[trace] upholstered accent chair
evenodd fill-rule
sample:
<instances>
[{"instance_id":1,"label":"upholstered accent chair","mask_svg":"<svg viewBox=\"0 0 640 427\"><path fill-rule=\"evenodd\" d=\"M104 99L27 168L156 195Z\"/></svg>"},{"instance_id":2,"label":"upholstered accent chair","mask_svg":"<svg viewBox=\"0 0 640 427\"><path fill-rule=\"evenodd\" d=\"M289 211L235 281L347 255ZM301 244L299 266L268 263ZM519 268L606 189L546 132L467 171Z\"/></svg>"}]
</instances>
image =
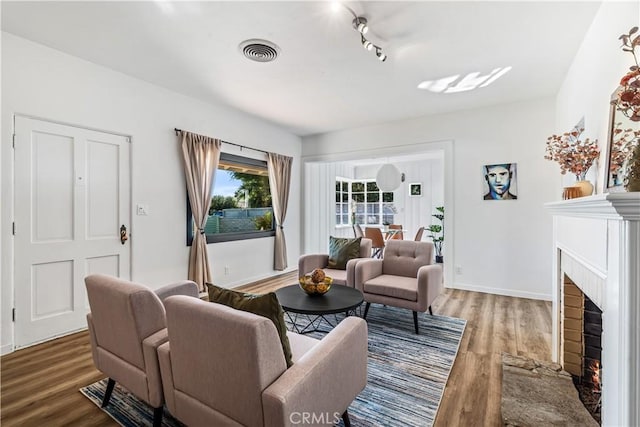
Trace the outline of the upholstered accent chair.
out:
<instances>
[{"instance_id":1,"label":"upholstered accent chair","mask_svg":"<svg viewBox=\"0 0 640 427\"><path fill-rule=\"evenodd\" d=\"M348 261L345 270L335 269L328 267L329 261L329 254L309 254L300 256L298 263L298 274L302 276L310 273L317 268L323 269L327 276L333 277L333 284L345 285L353 287L354 281L354 273L355 265L360 258L368 258L371 253L372 243L370 239L366 238L362 238L360 244L360 254L358 259L352 259Z\"/></svg>"},{"instance_id":2,"label":"upholstered accent chair","mask_svg":"<svg viewBox=\"0 0 640 427\"><path fill-rule=\"evenodd\" d=\"M367 367L367 323L357 317L347 317L321 340L287 332L293 355L293 366L287 368L280 340L274 323L265 317L219 304L180 296L167 298L166 305L169 340L158 348L166 404L172 415L188 426L255 426L282 427L299 423L305 415L315 414L314 425L333 426L342 416L346 426L350 426L347 408L366 385Z\"/></svg>"},{"instance_id":3,"label":"upholstered accent chair","mask_svg":"<svg viewBox=\"0 0 640 427\"><path fill-rule=\"evenodd\" d=\"M426 227L420 227L417 232L414 238L414 241L421 241L422 239L425 228Z\"/></svg>"},{"instance_id":4,"label":"upholstered accent chair","mask_svg":"<svg viewBox=\"0 0 640 427\"><path fill-rule=\"evenodd\" d=\"M86 277L85 282L91 312L87 314L87 319L93 359L96 368L109 377L107 388L102 403L103 408L108 404L116 381L139 398L154 408L154 426L161 426L164 401L157 352L157 347L167 341L168 337L165 322L165 311L162 300L172 295L187 295L194 300L198 300L198 287L194 282L186 281L164 286L155 292L144 285L105 275L94 274Z\"/></svg>"},{"instance_id":5,"label":"upholstered accent chair","mask_svg":"<svg viewBox=\"0 0 640 427\"><path fill-rule=\"evenodd\" d=\"M386 247L383 259L374 259L362 260L355 266L355 287L363 293L366 304L364 318L366 318L371 303L377 303L412 310L416 335L419 333L417 313L428 311L433 314L431 305L443 289L441 264L433 264L433 244L429 242L391 240L386 243Z\"/></svg>"},{"instance_id":6,"label":"upholstered accent chair","mask_svg":"<svg viewBox=\"0 0 640 427\"><path fill-rule=\"evenodd\" d=\"M390 239L395 240L404 240L404 232L400 231L395 233L390 237ZM403 230L403 226L399 224L392 224L388 226L390 230Z\"/></svg>"},{"instance_id":7,"label":"upholstered accent chair","mask_svg":"<svg viewBox=\"0 0 640 427\"><path fill-rule=\"evenodd\" d=\"M356 238L361 237L365 237L364 234L364 233L360 225L356 223L357 224L353 224L353 226L354 234Z\"/></svg>"}]
</instances>

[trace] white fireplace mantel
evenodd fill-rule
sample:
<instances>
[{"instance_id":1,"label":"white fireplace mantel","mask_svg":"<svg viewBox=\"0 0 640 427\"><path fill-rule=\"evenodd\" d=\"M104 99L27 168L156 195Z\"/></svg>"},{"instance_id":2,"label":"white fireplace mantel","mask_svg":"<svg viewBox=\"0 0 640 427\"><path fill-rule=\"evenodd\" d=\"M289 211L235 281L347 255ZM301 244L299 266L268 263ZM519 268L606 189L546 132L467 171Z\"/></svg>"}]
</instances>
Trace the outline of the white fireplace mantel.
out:
<instances>
[{"instance_id":1,"label":"white fireplace mantel","mask_svg":"<svg viewBox=\"0 0 640 427\"><path fill-rule=\"evenodd\" d=\"M561 319L561 308L563 275L567 274L603 311L602 360L603 373L602 384L602 416L603 426L640 426L640 327L640 269L638 265L640 256L640 192L604 194L550 203L544 205L554 217L553 260L553 304L552 355L554 360L562 364Z\"/></svg>"}]
</instances>

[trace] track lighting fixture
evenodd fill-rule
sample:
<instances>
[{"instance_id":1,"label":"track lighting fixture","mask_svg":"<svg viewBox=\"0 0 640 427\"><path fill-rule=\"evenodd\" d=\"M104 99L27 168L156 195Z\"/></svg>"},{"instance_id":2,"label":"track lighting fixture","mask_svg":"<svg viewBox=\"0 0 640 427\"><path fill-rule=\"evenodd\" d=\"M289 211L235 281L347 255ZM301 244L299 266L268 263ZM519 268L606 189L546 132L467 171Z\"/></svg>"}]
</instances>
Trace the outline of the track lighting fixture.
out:
<instances>
[{"instance_id":1,"label":"track lighting fixture","mask_svg":"<svg viewBox=\"0 0 640 427\"><path fill-rule=\"evenodd\" d=\"M353 22L353 25L355 29L363 35L367 33L368 30L367 21L365 18L361 17L356 17Z\"/></svg>"},{"instance_id":2,"label":"track lighting fixture","mask_svg":"<svg viewBox=\"0 0 640 427\"><path fill-rule=\"evenodd\" d=\"M361 39L361 45L367 50L372 52L375 47L375 53L378 59L382 62L386 61L387 55L383 51L381 47L376 45L369 40L363 36L369 31L368 23L367 19L363 17L357 15L351 8L344 4L339 2L333 2L333 8L335 11L338 6L342 6L352 14L354 18L352 22L353 28L360 33Z\"/></svg>"},{"instance_id":3,"label":"track lighting fixture","mask_svg":"<svg viewBox=\"0 0 640 427\"><path fill-rule=\"evenodd\" d=\"M361 36L361 41L364 48L368 50L372 50L373 48L373 43L372 43L368 40L363 37L365 36Z\"/></svg>"}]
</instances>

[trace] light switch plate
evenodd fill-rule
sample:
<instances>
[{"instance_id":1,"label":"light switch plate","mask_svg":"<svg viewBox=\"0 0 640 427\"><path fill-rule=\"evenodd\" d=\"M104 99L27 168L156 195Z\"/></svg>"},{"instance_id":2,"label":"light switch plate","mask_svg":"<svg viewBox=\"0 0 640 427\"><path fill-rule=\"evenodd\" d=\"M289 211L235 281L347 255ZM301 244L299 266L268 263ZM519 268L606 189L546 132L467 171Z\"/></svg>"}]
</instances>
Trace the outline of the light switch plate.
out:
<instances>
[{"instance_id":1,"label":"light switch plate","mask_svg":"<svg viewBox=\"0 0 640 427\"><path fill-rule=\"evenodd\" d=\"M137 208L136 212L138 216L147 216L149 213L149 209L148 204L140 203L138 205L137 203Z\"/></svg>"}]
</instances>

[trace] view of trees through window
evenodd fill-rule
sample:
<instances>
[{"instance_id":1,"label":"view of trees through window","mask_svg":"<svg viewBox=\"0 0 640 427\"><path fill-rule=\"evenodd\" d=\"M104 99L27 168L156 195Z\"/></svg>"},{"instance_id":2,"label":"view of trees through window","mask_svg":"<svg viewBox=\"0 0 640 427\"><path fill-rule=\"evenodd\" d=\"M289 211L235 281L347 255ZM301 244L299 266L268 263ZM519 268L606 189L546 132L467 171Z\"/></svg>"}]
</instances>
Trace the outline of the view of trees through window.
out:
<instances>
[{"instance_id":1,"label":"view of trees through window","mask_svg":"<svg viewBox=\"0 0 640 427\"><path fill-rule=\"evenodd\" d=\"M382 192L373 179L363 180L353 180L342 178L336 178L336 225L351 225L355 220L355 223L365 225L377 225L390 224L394 223L394 217L396 210L394 203L394 192Z\"/></svg>"},{"instance_id":2,"label":"view of trees through window","mask_svg":"<svg viewBox=\"0 0 640 427\"><path fill-rule=\"evenodd\" d=\"M208 242L235 240L260 237L274 230L274 226L271 195L266 162L225 153L221 153L219 166L216 172L214 185L205 230Z\"/></svg>"}]
</instances>

